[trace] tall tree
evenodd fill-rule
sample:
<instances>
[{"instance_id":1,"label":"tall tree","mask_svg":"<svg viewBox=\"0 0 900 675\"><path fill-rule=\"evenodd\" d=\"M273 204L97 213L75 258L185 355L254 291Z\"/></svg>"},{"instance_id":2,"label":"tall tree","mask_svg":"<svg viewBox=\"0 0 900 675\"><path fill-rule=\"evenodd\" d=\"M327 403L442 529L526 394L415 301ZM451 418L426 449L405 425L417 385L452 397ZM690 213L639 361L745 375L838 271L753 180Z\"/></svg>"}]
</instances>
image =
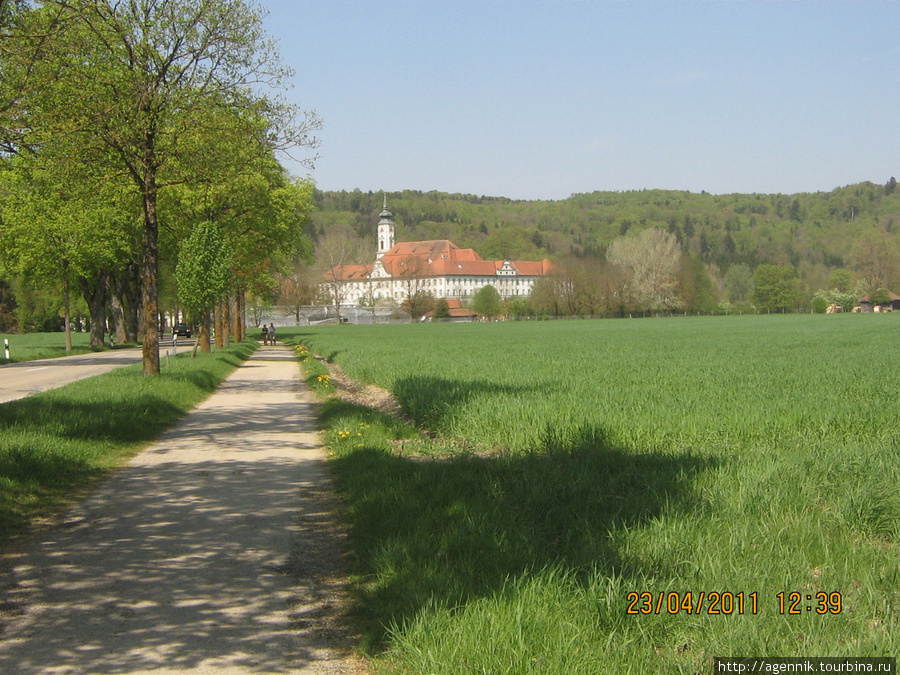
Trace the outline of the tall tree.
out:
<instances>
[{"instance_id":1,"label":"tall tree","mask_svg":"<svg viewBox=\"0 0 900 675\"><path fill-rule=\"evenodd\" d=\"M430 284L432 280L430 267L427 261L419 257L411 257L400 262L397 276L404 294L403 307L411 316L415 320L419 319L433 309L434 299Z\"/></svg>"},{"instance_id":2,"label":"tall tree","mask_svg":"<svg viewBox=\"0 0 900 675\"><path fill-rule=\"evenodd\" d=\"M499 315L502 309L501 296L494 286L490 285L486 285L479 290L475 295L473 299L473 310L479 314L491 319Z\"/></svg>"},{"instance_id":3,"label":"tall tree","mask_svg":"<svg viewBox=\"0 0 900 675\"><path fill-rule=\"evenodd\" d=\"M225 297L229 283L230 260L226 243L218 226L209 220L198 224L183 243L176 271L179 298L184 306L191 311L200 322L201 328L198 338L198 344L202 352L210 352L210 322L211 312L217 303Z\"/></svg>"},{"instance_id":4,"label":"tall tree","mask_svg":"<svg viewBox=\"0 0 900 675\"><path fill-rule=\"evenodd\" d=\"M319 241L316 251L316 258L322 270L323 283L327 293L329 303L333 305L337 318L341 320L341 307L345 303L350 289L346 282L345 273L345 266L356 263L360 256L359 242L343 232L332 231Z\"/></svg>"},{"instance_id":5,"label":"tall tree","mask_svg":"<svg viewBox=\"0 0 900 675\"><path fill-rule=\"evenodd\" d=\"M795 307L798 300L798 291L797 280L795 271L791 265L784 265L780 266L765 264L757 267L754 273L754 280L753 301L761 310L785 312Z\"/></svg>"},{"instance_id":6,"label":"tall tree","mask_svg":"<svg viewBox=\"0 0 900 675\"><path fill-rule=\"evenodd\" d=\"M666 231L658 228L649 228L636 236L616 238L607 250L607 258L609 262L620 267L628 273L630 293L639 309L671 309L680 305L681 301L677 294L681 255L681 250L675 237Z\"/></svg>"},{"instance_id":7,"label":"tall tree","mask_svg":"<svg viewBox=\"0 0 900 675\"><path fill-rule=\"evenodd\" d=\"M0 204L3 208L4 226L0 232L0 252L4 268L11 273L27 275L64 293L67 327L70 288L80 289L91 313L91 347L100 348L104 344L105 314L110 279L121 267L121 260L128 257L128 243L124 235L124 225L130 217L127 198L112 181L90 186L70 174L71 163L65 158L59 161L54 148L41 170L6 171L0 185ZM18 159L11 164L16 169L21 163Z\"/></svg>"},{"instance_id":8,"label":"tall tree","mask_svg":"<svg viewBox=\"0 0 900 675\"><path fill-rule=\"evenodd\" d=\"M882 288L892 289L900 280L900 252L894 235L883 232L871 232L856 240L852 248L850 256L852 266L861 282L865 291L870 293Z\"/></svg>"},{"instance_id":9,"label":"tall tree","mask_svg":"<svg viewBox=\"0 0 900 675\"><path fill-rule=\"evenodd\" d=\"M166 185L190 180L188 175L177 173L202 160L209 147L196 144L196 128L209 121L211 110L248 110L246 134L257 134L260 116L268 120L267 137L272 146L315 145L310 133L319 126L318 117L286 108L258 93L260 84L281 86L287 74L262 29L262 12L253 0L42 0L31 27L14 35L20 44L33 43L35 35L49 34L48 25L59 26L33 71L32 88L25 106L35 129L30 141L38 146L49 143L63 133L77 136L82 154L112 174L123 173L131 180L141 200L141 262L144 374L159 373L158 322L159 192Z\"/></svg>"}]
</instances>

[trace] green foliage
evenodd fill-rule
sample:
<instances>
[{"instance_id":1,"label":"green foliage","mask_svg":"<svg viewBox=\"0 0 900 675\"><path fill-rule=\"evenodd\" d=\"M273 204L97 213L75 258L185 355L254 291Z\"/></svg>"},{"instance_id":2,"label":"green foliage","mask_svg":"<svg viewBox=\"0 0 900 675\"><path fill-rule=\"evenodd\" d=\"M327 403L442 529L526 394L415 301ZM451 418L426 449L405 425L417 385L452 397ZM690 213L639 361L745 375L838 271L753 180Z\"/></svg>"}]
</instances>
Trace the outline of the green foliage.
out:
<instances>
[{"instance_id":1,"label":"green foliage","mask_svg":"<svg viewBox=\"0 0 900 675\"><path fill-rule=\"evenodd\" d=\"M478 313L489 318L493 318L499 315L502 309L501 296L494 286L490 285L486 285L477 292L473 299L473 310Z\"/></svg>"},{"instance_id":2,"label":"green foliage","mask_svg":"<svg viewBox=\"0 0 900 675\"><path fill-rule=\"evenodd\" d=\"M789 264L780 266L764 264L759 266L754 272L754 282L753 301L762 311L776 311L785 312L795 308L799 299L795 271Z\"/></svg>"},{"instance_id":3,"label":"green foliage","mask_svg":"<svg viewBox=\"0 0 900 675\"><path fill-rule=\"evenodd\" d=\"M724 276L724 280L730 301L733 303L743 303L748 302L751 296L753 288L753 273L749 266L745 264L737 264L730 267Z\"/></svg>"},{"instance_id":4,"label":"green foliage","mask_svg":"<svg viewBox=\"0 0 900 675\"><path fill-rule=\"evenodd\" d=\"M403 302L403 309L410 314L413 320L418 320L433 309L435 303L435 299L431 293L420 289L409 295Z\"/></svg>"},{"instance_id":5,"label":"green foliage","mask_svg":"<svg viewBox=\"0 0 900 675\"><path fill-rule=\"evenodd\" d=\"M891 301L890 292L884 288L880 288L871 294L870 299L871 303L875 306L885 305L889 305Z\"/></svg>"},{"instance_id":6,"label":"green foliage","mask_svg":"<svg viewBox=\"0 0 900 675\"><path fill-rule=\"evenodd\" d=\"M176 277L179 299L184 306L197 314L210 310L224 297L229 286L230 258L228 249L218 225L208 220L196 225L189 236L183 241L176 270Z\"/></svg>"},{"instance_id":7,"label":"green foliage","mask_svg":"<svg viewBox=\"0 0 900 675\"><path fill-rule=\"evenodd\" d=\"M828 289L836 291L840 293L851 293L855 288L855 282L852 271L842 268L835 270L830 274L828 284Z\"/></svg>"},{"instance_id":8,"label":"green foliage","mask_svg":"<svg viewBox=\"0 0 900 675\"><path fill-rule=\"evenodd\" d=\"M446 319L450 318L450 312L449 308L448 303L445 299L440 299L436 301L435 306L433 312L433 318L438 320L442 319Z\"/></svg>"},{"instance_id":9,"label":"green foliage","mask_svg":"<svg viewBox=\"0 0 900 675\"><path fill-rule=\"evenodd\" d=\"M258 84L281 86L287 74L262 29L263 11L255 1L157 0L148 3L60 2L53 0L26 14L22 25L4 35L3 83L18 86L14 109L0 105L8 119L0 121L0 130L16 127L27 130L26 138L14 139L38 151L21 155L36 170L45 170L49 157L67 174L68 182L57 176L54 186L115 185L121 193L114 204L127 202L141 233L128 239L133 255L124 258L139 261L143 322L149 327L157 322L161 208L160 195L172 186L235 196L230 207L214 199L201 206L204 220L221 219L221 208L243 223L232 249L238 261L255 260L253 268L239 267L252 281L265 275L272 258L259 254L262 240L275 252L298 237L273 237L271 228L246 227L246 221L297 223L290 213L294 195L278 195L265 215L251 197L271 196L272 183L260 174L281 174L284 189L283 173L274 158L275 150L318 145L312 134L321 125L317 117L264 94ZM160 366L156 330L143 335L145 373L157 375ZM98 290L111 272L106 268L91 291L95 327L102 324L102 298ZM177 227L178 213L168 221ZM183 218L192 224L199 218Z\"/></svg>"},{"instance_id":10,"label":"green foliage","mask_svg":"<svg viewBox=\"0 0 900 675\"><path fill-rule=\"evenodd\" d=\"M508 298L505 303L505 314L512 318L516 318L516 319L534 316L534 310L530 301L526 298Z\"/></svg>"},{"instance_id":11,"label":"green foliage","mask_svg":"<svg viewBox=\"0 0 900 675\"><path fill-rule=\"evenodd\" d=\"M14 292L9 284L0 278L0 333L11 332L17 327L17 321L15 311L17 307L17 303Z\"/></svg>"}]
</instances>

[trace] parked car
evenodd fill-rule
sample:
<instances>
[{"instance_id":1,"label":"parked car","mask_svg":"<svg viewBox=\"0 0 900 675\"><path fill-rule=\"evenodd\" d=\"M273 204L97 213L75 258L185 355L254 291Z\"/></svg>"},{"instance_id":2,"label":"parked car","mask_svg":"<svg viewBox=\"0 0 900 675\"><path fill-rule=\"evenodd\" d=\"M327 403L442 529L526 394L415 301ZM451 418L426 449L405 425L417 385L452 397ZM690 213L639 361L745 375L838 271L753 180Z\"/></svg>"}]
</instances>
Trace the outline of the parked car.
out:
<instances>
[{"instance_id":1,"label":"parked car","mask_svg":"<svg viewBox=\"0 0 900 675\"><path fill-rule=\"evenodd\" d=\"M178 336L186 337L190 338L192 334L190 327L187 323L176 323L173 329L173 335Z\"/></svg>"}]
</instances>

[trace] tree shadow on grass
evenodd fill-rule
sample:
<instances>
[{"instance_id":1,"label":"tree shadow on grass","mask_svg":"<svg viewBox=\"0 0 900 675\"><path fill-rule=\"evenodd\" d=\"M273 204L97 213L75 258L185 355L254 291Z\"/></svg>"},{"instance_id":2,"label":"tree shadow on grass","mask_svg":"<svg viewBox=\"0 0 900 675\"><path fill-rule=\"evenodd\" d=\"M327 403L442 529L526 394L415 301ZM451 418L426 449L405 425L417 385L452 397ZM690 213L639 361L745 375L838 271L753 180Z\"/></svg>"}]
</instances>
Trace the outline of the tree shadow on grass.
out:
<instances>
[{"instance_id":1,"label":"tree shadow on grass","mask_svg":"<svg viewBox=\"0 0 900 675\"><path fill-rule=\"evenodd\" d=\"M401 626L429 605L456 607L498 591L511 579L554 566L582 578L593 572L630 577L654 572L621 554L619 536L623 530L640 527L663 515L694 510L703 506L692 485L699 474L715 466L715 459L691 455L676 456L652 451L636 452L611 446L601 428L588 425L573 431L547 427L541 446L528 453L495 457L455 456L435 460L401 457L373 448L361 448L334 461L337 484L347 505L356 570L360 577L356 608L369 648L380 648L390 626Z\"/></svg>"},{"instance_id":2,"label":"tree shadow on grass","mask_svg":"<svg viewBox=\"0 0 900 675\"><path fill-rule=\"evenodd\" d=\"M47 434L63 439L83 439L129 443L153 440L161 431L172 426L187 410L150 393L130 396L116 401L83 402L66 397L35 396L10 402L0 405L0 433L9 430Z\"/></svg>"},{"instance_id":3,"label":"tree shadow on grass","mask_svg":"<svg viewBox=\"0 0 900 675\"><path fill-rule=\"evenodd\" d=\"M408 417L421 427L433 430L440 430L446 421L459 412L466 403L474 397L485 395L513 395L533 392L547 387L547 384L523 386L502 384L485 379L469 380L458 380L429 376L415 376L398 379L394 384L392 392Z\"/></svg>"}]
</instances>

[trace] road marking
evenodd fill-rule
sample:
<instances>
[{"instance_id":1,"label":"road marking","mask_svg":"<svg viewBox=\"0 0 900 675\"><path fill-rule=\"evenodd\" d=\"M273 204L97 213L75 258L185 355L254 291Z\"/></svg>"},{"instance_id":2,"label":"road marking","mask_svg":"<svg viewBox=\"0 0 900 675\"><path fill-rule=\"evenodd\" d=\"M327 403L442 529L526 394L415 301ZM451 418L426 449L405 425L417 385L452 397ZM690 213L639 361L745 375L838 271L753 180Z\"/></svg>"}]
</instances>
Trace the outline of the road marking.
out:
<instances>
[{"instance_id":1,"label":"road marking","mask_svg":"<svg viewBox=\"0 0 900 675\"><path fill-rule=\"evenodd\" d=\"M33 372L46 369L50 367L48 366L43 366L45 367L41 367L29 369L25 372Z\"/></svg>"}]
</instances>

